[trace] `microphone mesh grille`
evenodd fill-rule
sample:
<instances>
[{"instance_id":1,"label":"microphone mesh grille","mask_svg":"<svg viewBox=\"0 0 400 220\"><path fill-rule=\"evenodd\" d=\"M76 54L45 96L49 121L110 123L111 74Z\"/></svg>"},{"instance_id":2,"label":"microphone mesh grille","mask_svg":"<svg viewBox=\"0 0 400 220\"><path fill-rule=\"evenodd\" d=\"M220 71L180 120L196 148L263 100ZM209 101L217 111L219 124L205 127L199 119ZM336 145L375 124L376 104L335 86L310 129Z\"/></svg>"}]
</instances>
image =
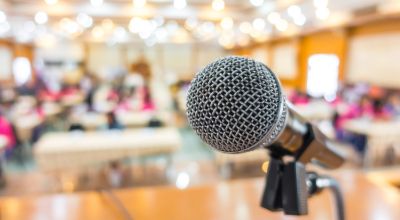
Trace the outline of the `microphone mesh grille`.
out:
<instances>
[{"instance_id":1,"label":"microphone mesh grille","mask_svg":"<svg viewBox=\"0 0 400 220\"><path fill-rule=\"evenodd\" d=\"M251 150L255 147L273 127L277 121L282 98L280 86L278 81L274 74L262 63L242 57L226 57L211 63L196 75L192 82L188 93L187 102L187 114L190 125L201 138L208 144L220 151L231 153L238 153Z\"/></svg>"}]
</instances>

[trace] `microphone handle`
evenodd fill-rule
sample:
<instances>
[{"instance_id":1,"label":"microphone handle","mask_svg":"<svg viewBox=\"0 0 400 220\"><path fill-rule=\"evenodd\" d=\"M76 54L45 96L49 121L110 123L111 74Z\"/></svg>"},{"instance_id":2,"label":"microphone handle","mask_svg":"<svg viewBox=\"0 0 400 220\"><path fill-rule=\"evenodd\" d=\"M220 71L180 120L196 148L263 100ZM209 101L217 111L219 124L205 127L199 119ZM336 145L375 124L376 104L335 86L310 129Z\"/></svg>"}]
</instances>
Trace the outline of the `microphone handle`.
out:
<instances>
[{"instance_id":1,"label":"microphone handle","mask_svg":"<svg viewBox=\"0 0 400 220\"><path fill-rule=\"evenodd\" d=\"M309 124L309 131L307 137L308 140L305 141L303 149L296 155L298 161L305 163L309 162L314 161L323 166L330 169L334 169L340 167L344 163L344 159L342 155L330 147L330 140L314 125Z\"/></svg>"},{"instance_id":2,"label":"microphone handle","mask_svg":"<svg viewBox=\"0 0 400 220\"><path fill-rule=\"evenodd\" d=\"M275 142L273 147L276 151L277 146L290 154L295 156L296 160L305 164L314 161L327 168L333 169L342 165L344 161L343 157L337 152L330 147L331 141L314 125L308 122L289 106L289 109L286 124L283 130Z\"/></svg>"}]
</instances>

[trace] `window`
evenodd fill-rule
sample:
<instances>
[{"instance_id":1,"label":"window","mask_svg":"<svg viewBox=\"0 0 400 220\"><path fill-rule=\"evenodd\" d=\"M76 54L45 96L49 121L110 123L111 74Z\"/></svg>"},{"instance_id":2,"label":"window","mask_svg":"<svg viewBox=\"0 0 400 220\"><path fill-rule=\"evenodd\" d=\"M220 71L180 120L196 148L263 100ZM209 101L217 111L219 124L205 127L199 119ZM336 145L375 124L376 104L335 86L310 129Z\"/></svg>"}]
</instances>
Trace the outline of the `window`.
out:
<instances>
[{"instance_id":1,"label":"window","mask_svg":"<svg viewBox=\"0 0 400 220\"><path fill-rule=\"evenodd\" d=\"M316 54L309 57L308 62L307 90L310 95L314 97L324 97L327 101L331 101L336 98L336 94L338 87L338 78L339 64L339 60L337 56L333 54Z\"/></svg>"},{"instance_id":2,"label":"window","mask_svg":"<svg viewBox=\"0 0 400 220\"><path fill-rule=\"evenodd\" d=\"M14 77L15 81L18 86L22 85L26 83L30 80L32 75L31 66L29 59L25 57L17 57L13 62L13 67L12 65Z\"/></svg>"}]
</instances>

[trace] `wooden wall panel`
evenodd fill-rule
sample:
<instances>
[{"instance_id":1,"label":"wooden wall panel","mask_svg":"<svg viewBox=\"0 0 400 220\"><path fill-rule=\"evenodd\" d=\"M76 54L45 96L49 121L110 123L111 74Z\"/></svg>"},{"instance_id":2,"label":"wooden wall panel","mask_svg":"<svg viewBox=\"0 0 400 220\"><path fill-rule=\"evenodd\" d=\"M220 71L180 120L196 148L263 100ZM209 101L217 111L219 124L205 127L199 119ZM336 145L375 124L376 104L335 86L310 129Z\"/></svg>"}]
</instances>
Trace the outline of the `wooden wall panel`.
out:
<instances>
[{"instance_id":1,"label":"wooden wall panel","mask_svg":"<svg viewBox=\"0 0 400 220\"><path fill-rule=\"evenodd\" d=\"M356 36L365 35L378 34L392 32L400 32L400 18L392 18L390 19L386 19L375 21L365 24L358 26L352 27L349 32L349 33L352 37Z\"/></svg>"},{"instance_id":2,"label":"wooden wall panel","mask_svg":"<svg viewBox=\"0 0 400 220\"><path fill-rule=\"evenodd\" d=\"M34 57L34 49L32 45L24 44L18 44L9 40L0 40L0 45L9 48L12 53L13 60L17 57L26 57L30 61L32 69L32 79L36 81L36 75L33 67ZM13 85L13 78L12 78L8 80L3 80L1 81L2 85Z\"/></svg>"}]
</instances>

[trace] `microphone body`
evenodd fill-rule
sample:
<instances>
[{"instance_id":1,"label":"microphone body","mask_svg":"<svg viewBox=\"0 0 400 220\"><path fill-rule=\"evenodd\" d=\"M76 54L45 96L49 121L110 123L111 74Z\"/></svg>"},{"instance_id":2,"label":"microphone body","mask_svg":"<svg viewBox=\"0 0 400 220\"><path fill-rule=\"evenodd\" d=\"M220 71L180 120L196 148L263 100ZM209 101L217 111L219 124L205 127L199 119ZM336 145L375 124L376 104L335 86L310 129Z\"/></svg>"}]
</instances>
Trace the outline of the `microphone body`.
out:
<instances>
[{"instance_id":1,"label":"microphone body","mask_svg":"<svg viewBox=\"0 0 400 220\"><path fill-rule=\"evenodd\" d=\"M282 131L275 141L271 145L263 147L270 149L275 149L271 154L278 154L278 157L286 154L293 155L296 159L296 160L305 164L313 161L318 164L327 168L338 168L343 164L344 160L342 156L331 147L331 142L316 126L308 122L289 106L287 111L286 122ZM287 153L283 152L279 153L279 148L282 148Z\"/></svg>"},{"instance_id":2,"label":"microphone body","mask_svg":"<svg viewBox=\"0 0 400 220\"><path fill-rule=\"evenodd\" d=\"M192 82L188 93L187 104L187 114L189 123L202 140L217 150L227 153L240 153L250 151L260 147L268 149L272 157L280 158L288 155L305 164L312 161L328 168L337 168L344 162L343 158L332 149L326 136L320 132L318 128L305 120L288 105L279 82L275 75L268 67L261 63L244 57L226 57L211 63L197 74Z\"/></svg>"}]
</instances>

